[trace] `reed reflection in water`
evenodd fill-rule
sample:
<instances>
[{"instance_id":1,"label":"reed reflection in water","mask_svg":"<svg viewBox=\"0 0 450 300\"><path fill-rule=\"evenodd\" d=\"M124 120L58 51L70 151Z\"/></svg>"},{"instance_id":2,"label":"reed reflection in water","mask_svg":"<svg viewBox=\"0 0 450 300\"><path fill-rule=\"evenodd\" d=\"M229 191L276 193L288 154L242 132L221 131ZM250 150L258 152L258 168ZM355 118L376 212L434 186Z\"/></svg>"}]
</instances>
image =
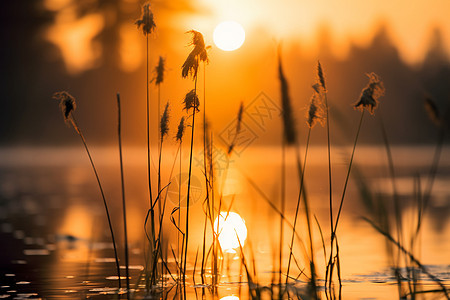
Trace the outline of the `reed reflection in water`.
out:
<instances>
[{"instance_id":1,"label":"reed reflection in water","mask_svg":"<svg viewBox=\"0 0 450 300\"><path fill-rule=\"evenodd\" d=\"M2 269L1 280L7 288L2 287L1 294L35 293L44 297L56 296L71 299L86 295L97 296L103 293L114 293L117 285L114 268L113 253L97 191L89 166L70 149L24 149L20 151L3 149L0 175L2 259L0 261ZM251 242L259 281L265 284L270 283L275 264L272 256L277 252L278 218L272 209L246 180L249 175L267 196L277 203L279 181L273 175L279 167L278 150L269 148L248 150L241 156L234 159L229 182L239 181L237 193L223 196L223 207L231 207L228 219L236 212L244 219L248 237L239 238L246 250ZM395 292L389 268L389 259L385 254L385 239L360 217L368 214L359 198L357 187L353 184L349 188L348 201L345 206L339 231L344 283L344 294L348 300L373 295L380 300ZM447 185L450 175L450 149L445 148L420 240L420 259L437 276L445 282L450 281L448 269L450 248L449 203L450 190ZM143 267L145 241L142 226L146 211L145 168L139 164L140 150L134 150L126 158L128 212L129 216L130 260L132 282L137 282ZM414 214L413 204L409 202L415 174L426 174L430 148L393 148L398 158L398 192L403 204L404 223L408 226L408 216ZM327 225L327 188L322 181L326 167L320 159L322 148L310 151L318 156L310 156L307 183L312 210L324 229ZM355 159L371 189L380 194L389 194L382 149L374 147L360 150ZM99 154L99 172L103 176L105 189L110 197L113 219L120 220L120 203L118 185L118 168L115 164L113 149L100 149ZM228 286L218 291L227 299L238 299L240 282L245 282L247 278L241 276L239 261L230 260L228 273L220 281ZM204 218L200 200L192 205L192 246L188 251L193 258L202 241L203 222L195 222ZM295 209L296 185L295 162L287 160L287 191L286 218L291 220ZM320 236L315 228L313 243L316 249L316 261L323 261ZM335 161L335 174L343 169L346 149L338 150ZM176 251L176 234L174 230L165 235L166 242ZM235 241L228 246L221 240L224 252L237 251ZM113 228L122 236L122 225L118 220ZM265 163L266 172L259 172L262 158ZM294 254L300 259L302 254L299 246ZM240 300L247 299L247 295L242 288ZM189 261L189 271L193 272L194 262ZM305 230L305 224L299 224L299 233ZM323 278L323 270L318 269L318 277ZM168 201L168 211L175 205ZM220 219L219 228L227 222ZM72 156L75 160L67 161L66 156ZM236 237L235 233L229 234L230 240ZM174 267L174 260L169 260L170 267ZM232 288L232 293L225 293L227 288ZM284 257L290 253L285 248ZM162 173L164 179L170 175ZM166 229L170 226L167 219Z\"/></svg>"}]
</instances>

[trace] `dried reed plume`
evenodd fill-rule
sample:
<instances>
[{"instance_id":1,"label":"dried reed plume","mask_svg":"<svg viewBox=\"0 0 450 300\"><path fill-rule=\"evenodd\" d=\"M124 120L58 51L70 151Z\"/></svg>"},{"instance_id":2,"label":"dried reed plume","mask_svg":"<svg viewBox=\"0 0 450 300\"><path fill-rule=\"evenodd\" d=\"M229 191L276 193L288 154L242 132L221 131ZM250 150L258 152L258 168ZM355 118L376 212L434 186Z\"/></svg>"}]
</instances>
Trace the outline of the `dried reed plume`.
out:
<instances>
[{"instance_id":1,"label":"dried reed plume","mask_svg":"<svg viewBox=\"0 0 450 300\"><path fill-rule=\"evenodd\" d=\"M318 62L317 69L317 81L312 87L314 91L310 101L309 107L306 115L308 127L311 128L318 122L320 122L322 126L326 117L326 101L326 97L327 91L325 83L324 74L320 62Z\"/></svg>"},{"instance_id":2,"label":"dried reed plume","mask_svg":"<svg viewBox=\"0 0 450 300\"><path fill-rule=\"evenodd\" d=\"M63 114L65 122L68 124L70 121L71 114L76 108L76 102L74 97L67 92L65 91L60 91L62 92L58 92L54 93L52 98L57 100L60 101L59 105Z\"/></svg>"},{"instance_id":3,"label":"dried reed plume","mask_svg":"<svg viewBox=\"0 0 450 300\"><path fill-rule=\"evenodd\" d=\"M135 23L139 29L142 25L142 30L144 35L149 35L156 27L156 23L155 25L153 14L151 10L150 9L150 5L151 4L147 3L143 5L142 10L142 14L141 19L138 19Z\"/></svg>"},{"instance_id":4,"label":"dried reed plume","mask_svg":"<svg viewBox=\"0 0 450 300\"><path fill-rule=\"evenodd\" d=\"M383 83L378 76L373 72L369 74L365 74L369 77L369 82L367 86L363 90L361 94L360 99L354 106L356 108L360 108L361 110L365 108L372 114L373 114L376 107L378 103L378 99L385 94L385 89Z\"/></svg>"},{"instance_id":5,"label":"dried reed plume","mask_svg":"<svg viewBox=\"0 0 450 300\"><path fill-rule=\"evenodd\" d=\"M184 134L185 126L185 120L184 116L182 117L181 117L176 136L176 141L177 141L181 142Z\"/></svg>"},{"instance_id":6,"label":"dried reed plume","mask_svg":"<svg viewBox=\"0 0 450 300\"><path fill-rule=\"evenodd\" d=\"M228 149L228 156L232 152L236 144L237 139L239 134L241 130L242 123L242 119L244 107L243 102L241 102L240 105L237 117L237 121L235 134L233 139Z\"/></svg>"},{"instance_id":7,"label":"dried reed plume","mask_svg":"<svg viewBox=\"0 0 450 300\"><path fill-rule=\"evenodd\" d=\"M197 95L195 89L193 89L187 93L183 101L184 105L184 109L188 111L188 110L192 108L199 112L199 105L200 105L198 96Z\"/></svg>"},{"instance_id":8,"label":"dried reed plume","mask_svg":"<svg viewBox=\"0 0 450 300\"><path fill-rule=\"evenodd\" d=\"M315 91L311 98L308 111L307 112L307 123L309 127L309 128L313 128L314 126L317 122L321 123L321 125L323 125L325 117L324 116L323 109L323 105L320 99L320 98L315 89Z\"/></svg>"},{"instance_id":9,"label":"dried reed plume","mask_svg":"<svg viewBox=\"0 0 450 300\"><path fill-rule=\"evenodd\" d=\"M317 72L318 70L318 77L320 84L325 91L326 91L326 86L325 82L324 75L321 64L320 65L320 61L318 61Z\"/></svg>"},{"instance_id":10,"label":"dried reed plume","mask_svg":"<svg viewBox=\"0 0 450 300\"><path fill-rule=\"evenodd\" d=\"M168 127L169 121L169 102L167 102L163 113L161 117L160 124L160 136L161 142L163 141L164 137L164 136L168 134L169 126Z\"/></svg>"},{"instance_id":11,"label":"dried reed plume","mask_svg":"<svg viewBox=\"0 0 450 300\"><path fill-rule=\"evenodd\" d=\"M199 62L202 61L207 63L208 61L207 47L205 45L203 36L199 31L191 30L186 33L190 33L193 35L192 40L189 44L194 46L194 49L190 53L182 66L182 77L185 78L191 75L193 79L197 77Z\"/></svg>"},{"instance_id":12,"label":"dried reed plume","mask_svg":"<svg viewBox=\"0 0 450 300\"><path fill-rule=\"evenodd\" d=\"M243 112L244 108L243 102L241 102L240 105L239 112L238 110L237 123L238 121L237 126L237 132L240 132L241 128Z\"/></svg>"},{"instance_id":13,"label":"dried reed plume","mask_svg":"<svg viewBox=\"0 0 450 300\"><path fill-rule=\"evenodd\" d=\"M156 85L160 85L163 81L164 80L165 66L165 59L161 56L160 55L158 64L155 68L155 71L156 75L154 79Z\"/></svg>"},{"instance_id":14,"label":"dried reed plume","mask_svg":"<svg viewBox=\"0 0 450 300\"><path fill-rule=\"evenodd\" d=\"M284 130L284 134L285 142L289 145L295 144L297 137L295 125L289 92L288 83L284 75L282 67L281 59L281 55L279 53L278 58L278 66L280 85L282 102L283 120Z\"/></svg>"}]
</instances>

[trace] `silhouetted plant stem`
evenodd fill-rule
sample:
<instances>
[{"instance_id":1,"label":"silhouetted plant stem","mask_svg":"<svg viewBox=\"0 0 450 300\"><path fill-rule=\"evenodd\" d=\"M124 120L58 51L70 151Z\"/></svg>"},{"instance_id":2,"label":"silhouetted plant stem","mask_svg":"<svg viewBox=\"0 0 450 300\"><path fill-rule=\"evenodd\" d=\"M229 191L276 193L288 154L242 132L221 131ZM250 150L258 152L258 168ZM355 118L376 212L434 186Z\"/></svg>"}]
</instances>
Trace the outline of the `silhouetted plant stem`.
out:
<instances>
[{"instance_id":1,"label":"silhouetted plant stem","mask_svg":"<svg viewBox=\"0 0 450 300\"><path fill-rule=\"evenodd\" d=\"M180 140L179 150L180 148L179 157L179 172L178 193L178 208L179 206L178 215L178 227L182 228L181 227L181 180L182 160L182 140ZM177 231L178 254L180 263L179 281L180 280L182 272L183 260L183 247L180 252L180 248L179 231ZM184 246L184 236L183 234L183 239L181 245Z\"/></svg>"},{"instance_id":2,"label":"silhouetted plant stem","mask_svg":"<svg viewBox=\"0 0 450 300\"><path fill-rule=\"evenodd\" d=\"M422 271L424 273L437 284L438 284L444 294L446 298L446 299L450 299L450 297L447 289L440 279L435 276L429 272L425 266L421 264L421 262L411 253L406 249L387 232L377 225L372 221L366 218L363 219L368 222L373 228L381 234L385 236L387 239L389 241L399 248L403 253L409 257L411 261L415 263Z\"/></svg>"},{"instance_id":3,"label":"silhouetted plant stem","mask_svg":"<svg viewBox=\"0 0 450 300\"><path fill-rule=\"evenodd\" d=\"M149 80L149 37L146 33L146 116L147 146L147 164L148 182L149 198L149 202L151 207L153 206L152 188L151 175L151 158L150 135L150 109ZM150 252L153 253L155 244L155 217L153 208L151 208L151 223L152 236L150 243L151 247Z\"/></svg>"},{"instance_id":4,"label":"silhouetted plant stem","mask_svg":"<svg viewBox=\"0 0 450 300\"><path fill-rule=\"evenodd\" d=\"M287 268L286 283L287 284L288 282L290 270L290 266L293 253L293 247L295 234L298 215L301 200L302 192L303 194L304 179L304 175L306 164L309 146L310 137L311 133L311 128L309 128L307 138L305 152L305 157L304 159L302 171L300 175L300 188L298 196L295 214L294 218L293 227L290 245L290 251Z\"/></svg>"},{"instance_id":5,"label":"silhouetted plant stem","mask_svg":"<svg viewBox=\"0 0 450 300\"><path fill-rule=\"evenodd\" d=\"M162 250L162 221L164 213L162 209L161 199L159 199L158 204L158 214L160 223L160 227L158 231L158 236L157 240L159 245L159 253L161 260L161 272L163 284L164 286L164 269L163 264L164 260ZM163 141L161 138L158 148L159 148L158 169L158 180L157 184L158 188L158 193L162 192L161 191L161 171L162 149ZM158 251L156 254L156 260L158 260ZM159 129L158 132L160 132ZM164 205L165 207L165 202Z\"/></svg>"},{"instance_id":6,"label":"silhouetted plant stem","mask_svg":"<svg viewBox=\"0 0 450 300\"><path fill-rule=\"evenodd\" d=\"M128 242L127 226L126 205L125 195L125 191L123 163L122 147L121 126L121 108L120 95L121 94L117 93L118 117L118 132L119 154L120 167L121 179L122 201L123 213L124 235L125 253L126 277L127 299L130 299L130 288L129 265Z\"/></svg>"},{"instance_id":7,"label":"silhouetted plant stem","mask_svg":"<svg viewBox=\"0 0 450 300\"><path fill-rule=\"evenodd\" d=\"M444 142L446 133L445 125L439 128L439 132L436 146L435 151L433 156L433 160L432 164L430 168L428 181L424 192L423 199L423 205L421 208L421 213L419 214L419 218L416 232L416 236L421 228L423 216L425 213L429 203L434 182L437 172L441 155Z\"/></svg>"},{"instance_id":8,"label":"silhouetted plant stem","mask_svg":"<svg viewBox=\"0 0 450 300\"><path fill-rule=\"evenodd\" d=\"M332 238L333 238L335 233L336 233L337 228L342 209L348 183L350 176L351 171L355 152L357 143L362 125L363 120L364 116L364 109L361 114L361 116L356 134L355 139L349 164L343 190L339 207L338 212L336 217L336 221L334 225L334 228Z\"/></svg>"},{"instance_id":9,"label":"silhouetted plant stem","mask_svg":"<svg viewBox=\"0 0 450 300\"><path fill-rule=\"evenodd\" d=\"M210 135L209 152L209 182L211 191L210 198L211 207L210 210L210 219L212 231L213 244L212 245L213 252L212 263L213 281L217 282L218 274L218 255L220 246L218 240L218 231L219 223L220 219L218 217L217 228L214 230L215 210L216 212L215 205L215 200L214 185L215 179L214 175L213 154L213 134L211 131ZM218 215L219 217L221 206L221 197L219 202ZM229 163L229 160L226 161Z\"/></svg>"},{"instance_id":10,"label":"silhouetted plant stem","mask_svg":"<svg viewBox=\"0 0 450 300\"><path fill-rule=\"evenodd\" d=\"M300 194L303 198L304 207L307 225L309 243L310 261L309 260L310 266L310 270L311 274L310 281L310 285L314 299L318 299L317 290L315 263L314 254L313 239L312 234L310 213L308 197L307 196L306 189L304 181L304 170L306 166L306 159L307 149L305 155L305 161L303 167L301 165L301 161L300 157L299 148L296 144L296 152L298 173L301 178L301 188L302 192ZM309 143L309 133L308 135L308 145Z\"/></svg>"},{"instance_id":11,"label":"silhouetted plant stem","mask_svg":"<svg viewBox=\"0 0 450 300\"><path fill-rule=\"evenodd\" d=\"M185 281L186 271L187 254L189 238L189 217L190 195L191 178L192 170L192 166L193 150L194 138L195 118L197 107L195 103L193 109L191 132L190 156L189 163L188 180L188 184L186 204L187 205L186 210L186 222L185 241L184 258L183 277L183 281ZM195 76L194 90L195 96L197 89L197 76Z\"/></svg>"},{"instance_id":12,"label":"silhouetted plant stem","mask_svg":"<svg viewBox=\"0 0 450 300\"><path fill-rule=\"evenodd\" d=\"M97 170L94 163L92 158L84 136L81 131L77 124L74 114L72 112L71 118L69 119L81 139L89 159L91 165L93 169L102 198L105 210L110 231L113 245L116 266L117 270L119 290L121 287L120 268L118 256L116 243L111 220L109 211L106 199Z\"/></svg>"},{"instance_id":13,"label":"silhouetted plant stem","mask_svg":"<svg viewBox=\"0 0 450 300\"><path fill-rule=\"evenodd\" d=\"M395 218L396 226L397 239L400 244L403 244L404 240L403 238L402 221L400 202L398 195L396 184L396 180L394 164L393 158L390 145L388 139L386 130L381 114L379 114L379 118L383 141L385 146L386 153L388 160L389 171L391 179L393 191L394 213ZM393 260L393 266L398 287L399 287L399 297L402 297L401 287L402 285L402 277L399 270L400 268L400 262L401 250L397 248L397 256L396 260ZM408 262L405 260L405 266L408 266ZM407 260L407 257L404 258Z\"/></svg>"},{"instance_id":14,"label":"silhouetted plant stem","mask_svg":"<svg viewBox=\"0 0 450 300\"><path fill-rule=\"evenodd\" d=\"M149 201L150 207L153 203L152 199L151 174L151 161L150 138L150 106L149 83L149 38L147 33L146 38L146 117L147 125L146 123L147 139L147 165L148 179Z\"/></svg>"},{"instance_id":15,"label":"silhouetted plant stem","mask_svg":"<svg viewBox=\"0 0 450 300\"><path fill-rule=\"evenodd\" d=\"M285 200L286 178L286 143L283 135L282 145L281 162L281 189L280 210L282 215L285 215ZM283 245L284 225L283 218L280 218L280 226L279 249L279 298L281 298L282 294L281 281L282 283L282 263L283 249Z\"/></svg>"},{"instance_id":16,"label":"silhouetted plant stem","mask_svg":"<svg viewBox=\"0 0 450 300\"><path fill-rule=\"evenodd\" d=\"M332 250L334 246L334 240L335 242L337 228L342 210L343 205L350 175L357 143L364 116L365 110L362 110L361 115L354 142L351 156L344 184L343 190L339 207L337 214L335 223L332 224L331 241L330 246L331 246L329 259L327 267L328 273L328 280L330 290L331 290L332 278L334 262L333 261L333 252Z\"/></svg>"},{"instance_id":17,"label":"silhouetted plant stem","mask_svg":"<svg viewBox=\"0 0 450 300\"><path fill-rule=\"evenodd\" d=\"M158 157L159 155L158 164L157 189L159 194L161 188L161 170L162 148L162 143L163 145L162 139L158 145ZM160 117L161 117L160 100L160 84L158 84L157 87L158 96L157 103L158 123L157 128L158 135L161 131L161 125L159 121ZM161 272L163 284L164 286L164 273L163 262L162 243L160 248L161 266ZM162 218L162 206L161 201L162 200L158 201L158 214L159 218ZM162 233L160 229L159 239L160 237L162 240Z\"/></svg>"},{"instance_id":18,"label":"silhouetted plant stem","mask_svg":"<svg viewBox=\"0 0 450 300\"><path fill-rule=\"evenodd\" d=\"M208 175L207 168L207 153L206 149L207 145L207 137L206 114L206 63L204 63L203 91L204 106L203 107L203 161L205 181L206 201L206 205L207 207L205 211L204 229L203 236L202 256L201 267L201 276L202 284L204 284L205 278L204 280L205 268L206 236L206 232L208 217L208 212L210 208L209 189ZM214 237L213 239L213 246L214 244ZM211 216L210 211L209 214Z\"/></svg>"},{"instance_id":19,"label":"silhouetted plant stem","mask_svg":"<svg viewBox=\"0 0 450 300\"><path fill-rule=\"evenodd\" d=\"M329 204L330 226L330 233L333 234L333 226L334 222L333 215L333 208L332 185L332 175L331 152L331 143L330 136L329 113L329 109L327 93L325 93L324 98L325 101L326 119L327 145L328 170L328 175L329 197ZM331 274L329 274L330 269L328 264L326 270L325 287L329 276L331 281ZM331 240L330 251L330 257L334 256L333 255L333 243Z\"/></svg>"}]
</instances>

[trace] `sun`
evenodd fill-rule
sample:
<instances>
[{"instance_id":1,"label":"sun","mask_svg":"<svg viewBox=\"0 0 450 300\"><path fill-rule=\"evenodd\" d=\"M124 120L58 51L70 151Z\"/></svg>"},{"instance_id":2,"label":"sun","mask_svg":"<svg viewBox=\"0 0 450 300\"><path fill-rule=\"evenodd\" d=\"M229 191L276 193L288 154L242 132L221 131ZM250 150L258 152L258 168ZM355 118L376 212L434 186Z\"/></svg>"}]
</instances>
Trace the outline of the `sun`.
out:
<instances>
[{"instance_id":1,"label":"sun","mask_svg":"<svg viewBox=\"0 0 450 300\"><path fill-rule=\"evenodd\" d=\"M245 32L242 26L238 23L234 21L223 21L217 25L214 31L213 35L213 39L216 46L221 49L225 51L233 51L241 47L245 40Z\"/></svg>"},{"instance_id":2,"label":"sun","mask_svg":"<svg viewBox=\"0 0 450 300\"><path fill-rule=\"evenodd\" d=\"M240 244L242 247L247 237L247 228L244 221L239 214L232 212L220 212L219 216L215 219L214 223L214 227L219 234L218 240L223 252L226 253L236 253L235 249L240 248Z\"/></svg>"}]
</instances>

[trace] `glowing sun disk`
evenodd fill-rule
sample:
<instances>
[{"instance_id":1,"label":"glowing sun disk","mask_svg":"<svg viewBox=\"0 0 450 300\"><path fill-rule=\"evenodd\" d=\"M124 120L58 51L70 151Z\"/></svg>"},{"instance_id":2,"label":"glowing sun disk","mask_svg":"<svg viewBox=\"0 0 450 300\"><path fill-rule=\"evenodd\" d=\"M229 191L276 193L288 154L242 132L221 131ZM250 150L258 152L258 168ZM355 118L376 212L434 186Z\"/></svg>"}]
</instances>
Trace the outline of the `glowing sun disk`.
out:
<instances>
[{"instance_id":1,"label":"glowing sun disk","mask_svg":"<svg viewBox=\"0 0 450 300\"><path fill-rule=\"evenodd\" d=\"M224 21L217 25L214 31L213 35L213 39L216 46L221 49L225 51L232 51L237 49L241 47L245 40L245 32L243 28L239 23L232 21Z\"/></svg>"},{"instance_id":2,"label":"glowing sun disk","mask_svg":"<svg viewBox=\"0 0 450 300\"><path fill-rule=\"evenodd\" d=\"M221 247L224 252L229 253L235 253L235 249L239 248L239 241L243 247L244 243L247 237L247 229L244 220L236 213L230 211L227 217L227 212L221 212L214 222L214 227L218 231L219 235L218 239Z\"/></svg>"}]
</instances>

